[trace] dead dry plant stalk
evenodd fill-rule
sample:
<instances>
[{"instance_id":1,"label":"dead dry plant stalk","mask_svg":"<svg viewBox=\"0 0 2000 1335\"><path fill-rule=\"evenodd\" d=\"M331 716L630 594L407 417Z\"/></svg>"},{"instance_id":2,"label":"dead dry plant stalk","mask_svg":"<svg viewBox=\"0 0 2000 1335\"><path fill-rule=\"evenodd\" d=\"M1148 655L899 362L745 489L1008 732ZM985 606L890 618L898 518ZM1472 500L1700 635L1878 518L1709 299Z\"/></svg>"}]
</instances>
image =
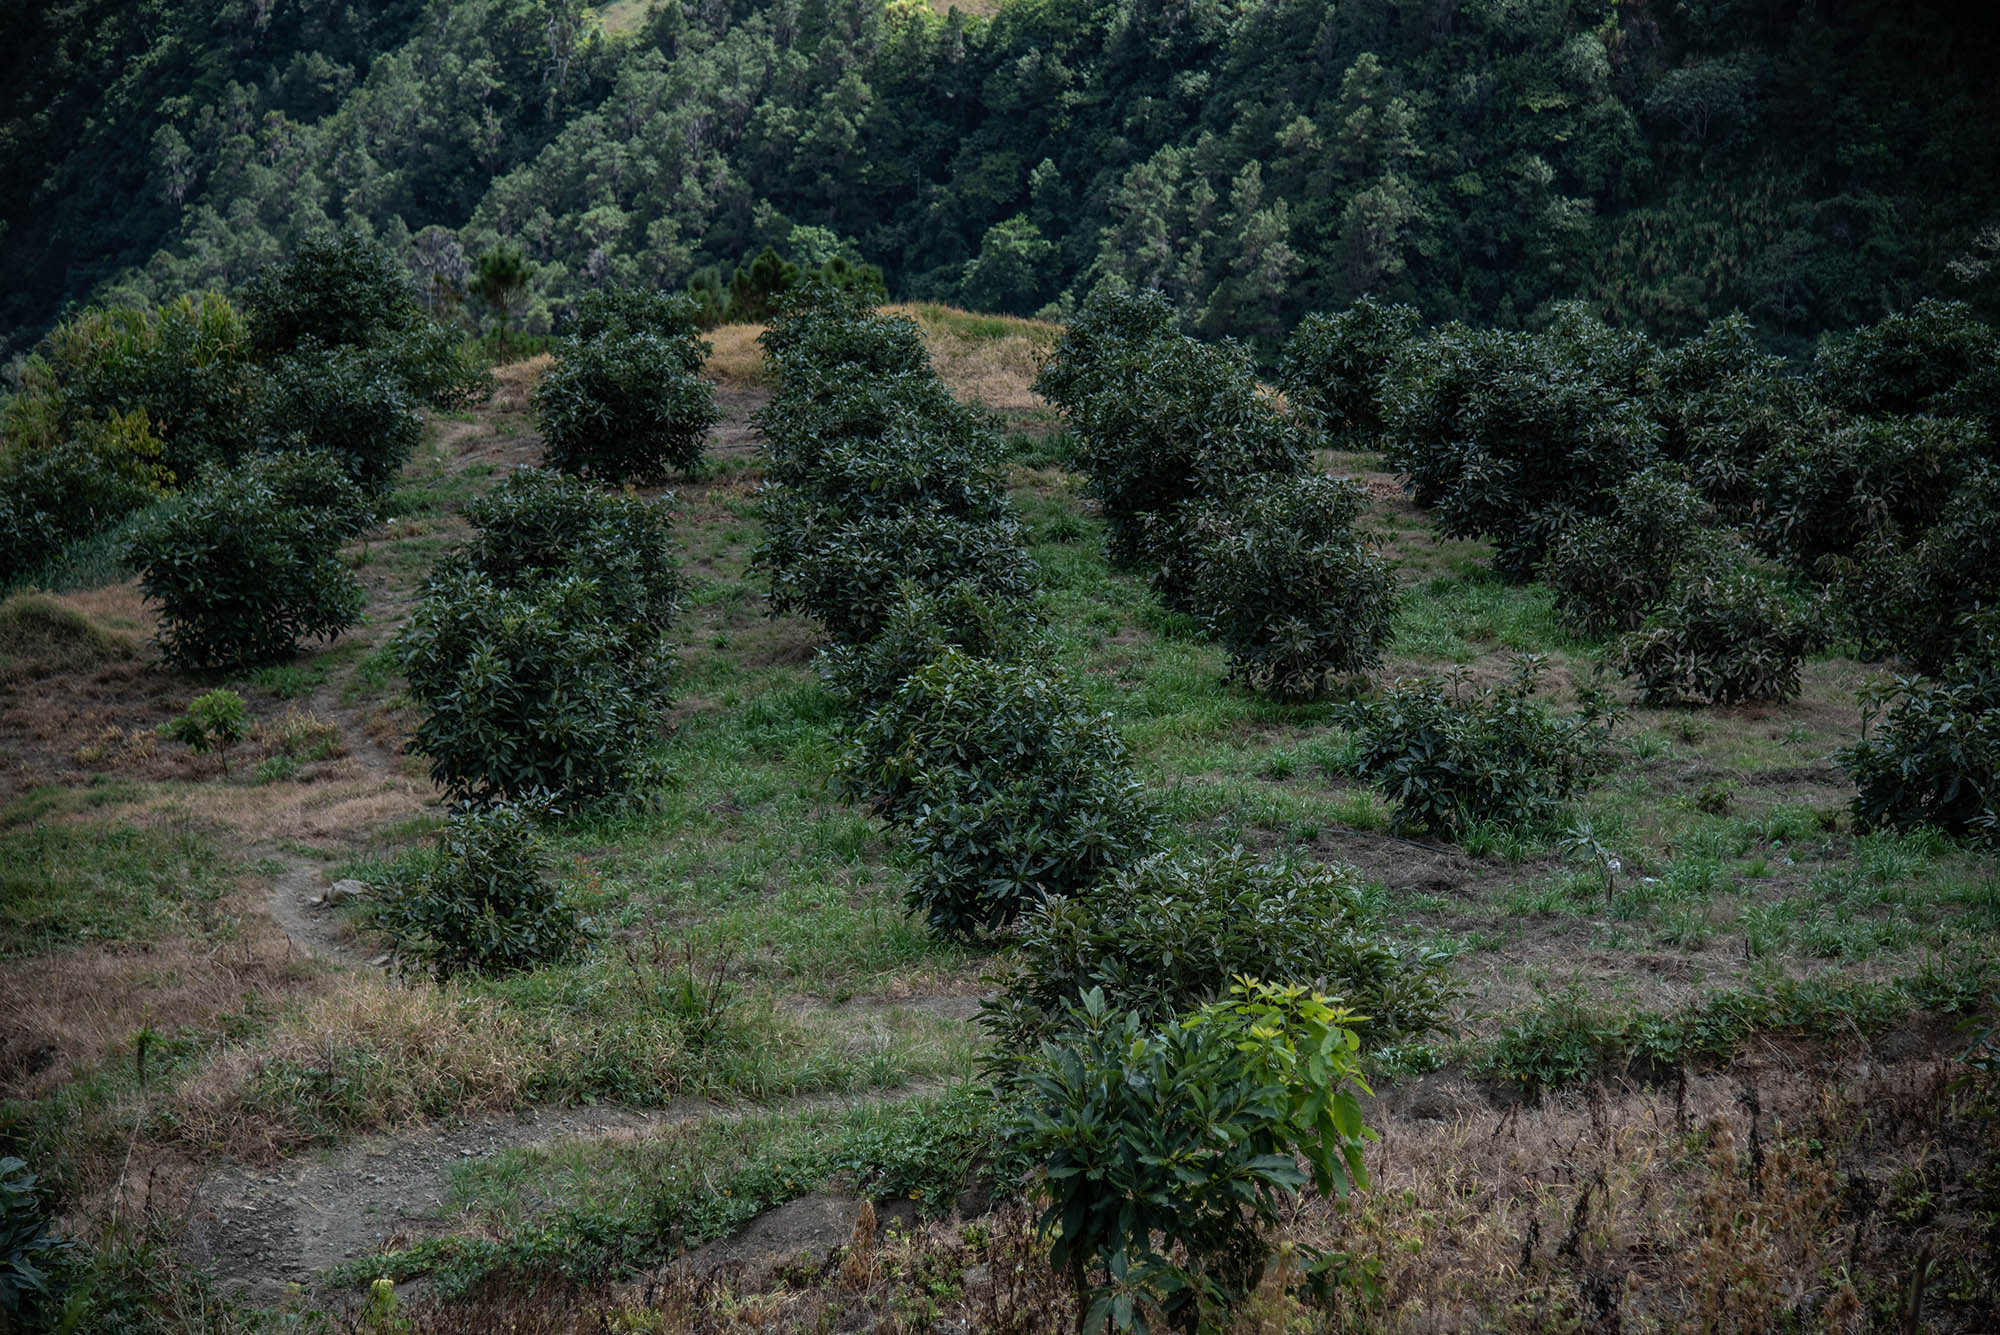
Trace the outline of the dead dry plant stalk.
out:
<instances>
[{"instance_id":1,"label":"dead dry plant stalk","mask_svg":"<svg viewBox=\"0 0 2000 1335\"><path fill-rule=\"evenodd\" d=\"M880 1279L881 1269L876 1252L877 1215L873 1203L865 1200L860 1205L849 1246L840 1266L840 1281L842 1289L852 1292L870 1287Z\"/></svg>"}]
</instances>

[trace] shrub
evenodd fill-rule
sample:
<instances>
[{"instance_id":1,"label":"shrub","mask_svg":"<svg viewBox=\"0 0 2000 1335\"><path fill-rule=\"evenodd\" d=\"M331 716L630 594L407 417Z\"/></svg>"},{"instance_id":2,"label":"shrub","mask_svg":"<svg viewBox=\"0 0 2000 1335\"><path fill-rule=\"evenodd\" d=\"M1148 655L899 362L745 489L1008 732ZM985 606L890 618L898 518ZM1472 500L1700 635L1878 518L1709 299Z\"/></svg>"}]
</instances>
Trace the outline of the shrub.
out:
<instances>
[{"instance_id":1,"label":"shrub","mask_svg":"<svg viewBox=\"0 0 2000 1335\"><path fill-rule=\"evenodd\" d=\"M651 331L570 343L535 388L533 402L544 439L544 462L551 467L613 483L662 481L672 470L690 475L700 464L707 430L720 418L713 401L713 386L685 368L685 340L669 340Z\"/></svg>"},{"instance_id":2,"label":"shrub","mask_svg":"<svg viewBox=\"0 0 2000 1335\"><path fill-rule=\"evenodd\" d=\"M287 354L310 342L326 347L363 347L384 342L408 327L417 310L412 279L391 255L357 228L327 229L305 237L285 262L271 266L245 284L242 295L248 314L248 328L258 352L269 357Z\"/></svg>"},{"instance_id":3,"label":"shrub","mask_svg":"<svg viewBox=\"0 0 2000 1335\"><path fill-rule=\"evenodd\" d=\"M1051 1240L1051 1260L1075 1287L1082 1328L1148 1328L1148 1318L1163 1315L1174 1328L1221 1329L1264 1272L1267 1228L1279 1221L1279 1207L1309 1181L1327 1196L1368 1185L1361 1151L1376 1135L1364 1126L1354 1090L1366 1091L1355 1062L1357 1017L1314 993L1246 981L1184 1021L1156 1027L1137 1014L1113 1009L1098 991L1068 1012L1070 1031L1043 1047L1013 1078L1025 1102L1012 1131L1022 1150L1047 1164L1040 1184L1049 1199L1042 1223ZM1315 1271L1341 1259L1305 1251Z\"/></svg>"},{"instance_id":4,"label":"shrub","mask_svg":"<svg viewBox=\"0 0 2000 1335\"><path fill-rule=\"evenodd\" d=\"M428 758L432 780L456 796L478 799L515 798L541 789L565 799L590 799L612 794L631 783L665 700L668 658L660 643L608 618L593 583L576 575L544 580L518 589L502 587L476 570L447 567L434 578L397 643L412 698L424 712L410 747Z\"/></svg>"},{"instance_id":5,"label":"shrub","mask_svg":"<svg viewBox=\"0 0 2000 1335\"><path fill-rule=\"evenodd\" d=\"M1201 560L1193 597L1205 621L1230 652L1231 676L1280 698L1313 698L1323 691L1328 674L1358 673L1376 665L1390 636L1398 597L1388 563L1355 536L1352 525L1366 495L1359 486L1316 474L1275 478L1249 488L1234 504L1209 510L1196 524Z\"/></svg>"},{"instance_id":6,"label":"shrub","mask_svg":"<svg viewBox=\"0 0 2000 1335\"><path fill-rule=\"evenodd\" d=\"M370 496L385 494L422 438L423 417L406 384L377 358L362 349L307 345L271 363L271 389L264 419L264 438L272 448L321 452L339 459L350 477Z\"/></svg>"},{"instance_id":7,"label":"shrub","mask_svg":"<svg viewBox=\"0 0 2000 1335\"><path fill-rule=\"evenodd\" d=\"M1579 521L1561 534L1552 546L1541 576L1558 594L1558 614L1565 624L1579 634L1595 635L1636 629L1667 594L1676 569L1699 545L1709 510L1701 494L1664 466L1634 475L1615 490L1611 515Z\"/></svg>"},{"instance_id":8,"label":"shrub","mask_svg":"<svg viewBox=\"0 0 2000 1335\"><path fill-rule=\"evenodd\" d=\"M1842 409L1867 414L1923 414L1985 416L1992 412L1993 369L2000 364L2000 332L1976 318L1966 302L1924 299L1908 311L1892 314L1873 325L1823 338L1814 358L1813 376L1823 394Z\"/></svg>"},{"instance_id":9,"label":"shrub","mask_svg":"<svg viewBox=\"0 0 2000 1335\"><path fill-rule=\"evenodd\" d=\"M1101 287L1091 294L1073 319L1063 329L1039 371L1033 386L1035 392L1073 418L1099 395L1115 387L1121 366L1134 351L1150 342L1176 336L1177 318L1171 302L1157 290L1130 292Z\"/></svg>"},{"instance_id":10,"label":"shrub","mask_svg":"<svg viewBox=\"0 0 2000 1335\"><path fill-rule=\"evenodd\" d=\"M1209 345L1178 336L1133 345L1109 372L1109 383L1072 412L1078 440L1077 463L1088 479L1087 490L1103 507L1112 559L1128 566L1160 560L1182 537L1188 503L1222 502L1263 476L1298 472L1307 457L1307 432L1260 392L1247 352L1234 345ZM1182 596L1172 583L1163 591L1172 603Z\"/></svg>"},{"instance_id":11,"label":"shrub","mask_svg":"<svg viewBox=\"0 0 2000 1335\"><path fill-rule=\"evenodd\" d=\"M897 514L865 514L852 518L841 508L785 488L771 488L764 498L765 541L758 550L755 562L772 576L772 614L794 612L817 618L835 640L860 644L878 635L906 586L935 591L956 584L969 585L995 604L1023 603L1035 593L1035 569L1023 546L1019 526L1011 514L989 519L966 519L932 504Z\"/></svg>"},{"instance_id":12,"label":"shrub","mask_svg":"<svg viewBox=\"0 0 2000 1335\"><path fill-rule=\"evenodd\" d=\"M588 291L578 299L568 334L573 341L584 343L648 333L662 339L679 355L681 369L693 375L701 370L713 346L700 337L696 299L685 293L615 286Z\"/></svg>"},{"instance_id":13,"label":"shrub","mask_svg":"<svg viewBox=\"0 0 2000 1335\"><path fill-rule=\"evenodd\" d=\"M1851 561L1827 563L1822 572L1834 576L1846 630L1866 653L1900 655L1922 672L1935 675L1976 644L1970 633L1977 612L2000 605L2000 528L1993 520L2000 512L2000 467L1982 464L1950 498L1936 522L1914 545L1905 548L1885 539L1859 548Z\"/></svg>"},{"instance_id":14,"label":"shrub","mask_svg":"<svg viewBox=\"0 0 2000 1335\"><path fill-rule=\"evenodd\" d=\"M1757 533L1766 546L1807 570L1822 558L1848 555L1875 539L1906 545L1939 518L1949 496L1967 476L1980 448L1979 427L1967 419L1913 417L1852 421L1825 434L1795 439L1764 459L1760 467L1762 506Z\"/></svg>"},{"instance_id":15,"label":"shrub","mask_svg":"<svg viewBox=\"0 0 2000 1335\"><path fill-rule=\"evenodd\" d=\"M477 531L458 558L501 589L524 590L540 582L574 576L588 580L607 624L630 629L642 644L670 628L677 616L684 587L675 552L668 496L648 500L635 495L607 493L573 477L524 468L466 507L466 515Z\"/></svg>"},{"instance_id":16,"label":"shrub","mask_svg":"<svg viewBox=\"0 0 2000 1335\"><path fill-rule=\"evenodd\" d=\"M163 627L157 640L167 661L182 667L229 667L294 656L302 638L329 639L360 620L365 599L359 582L339 557L338 545L364 504L333 463L323 460L271 461L253 458L237 469L212 478L144 517L127 544L126 559L139 574L142 592L160 611ZM309 492L323 503L303 504Z\"/></svg>"},{"instance_id":17,"label":"shrub","mask_svg":"<svg viewBox=\"0 0 2000 1335\"><path fill-rule=\"evenodd\" d=\"M969 420L928 422L897 418L866 434L783 436L774 442L769 479L806 497L837 507L845 515L891 516L929 507L969 520L995 520L1011 513L1004 491L1004 453L1000 438Z\"/></svg>"},{"instance_id":18,"label":"shrub","mask_svg":"<svg viewBox=\"0 0 2000 1335\"><path fill-rule=\"evenodd\" d=\"M236 475L259 482L283 507L311 512L331 536L345 539L359 533L373 518L368 498L352 480L342 459L314 451L251 454L236 466Z\"/></svg>"},{"instance_id":19,"label":"shrub","mask_svg":"<svg viewBox=\"0 0 2000 1335\"><path fill-rule=\"evenodd\" d=\"M1007 1048L1026 1049L1050 1035L1064 1008L1094 988L1112 1005L1155 1025L1220 998L1242 976L1307 984L1370 1016L1370 1035L1385 1039L1425 1032L1438 1025L1451 991L1442 957L1425 949L1399 949L1375 934L1363 887L1351 869L1307 863L1261 862L1238 848L1225 853L1155 854L1118 872L1088 894L1046 904L1028 915L1001 977L1002 993L985 1007L983 1022Z\"/></svg>"},{"instance_id":20,"label":"shrub","mask_svg":"<svg viewBox=\"0 0 2000 1335\"><path fill-rule=\"evenodd\" d=\"M1684 567L1661 605L1619 645L1619 670L1639 679L1642 698L1650 705L1703 705L1788 700L1799 693L1801 660L1815 638L1815 625L1770 577L1720 554Z\"/></svg>"},{"instance_id":21,"label":"shrub","mask_svg":"<svg viewBox=\"0 0 2000 1335\"><path fill-rule=\"evenodd\" d=\"M252 361L245 322L225 297L212 292L151 306L89 310L57 326L21 370L20 391L4 404L4 436L11 449L49 449L106 419L140 414L159 449L150 461L165 470L167 485L183 485L206 467L233 462L254 445L264 378Z\"/></svg>"},{"instance_id":22,"label":"shrub","mask_svg":"<svg viewBox=\"0 0 2000 1335\"><path fill-rule=\"evenodd\" d=\"M1660 429L1646 411L1642 397L1650 350L1645 344L1571 312L1546 332L1531 334L1447 326L1411 348L1391 390L1388 460L1401 471L1417 503L1433 511L1433 524L1447 536L1493 540L1495 569L1510 579L1526 579L1541 565L1556 537L1576 519L1608 511L1613 488L1657 457Z\"/></svg>"},{"instance_id":23,"label":"shrub","mask_svg":"<svg viewBox=\"0 0 2000 1335\"><path fill-rule=\"evenodd\" d=\"M227 751L249 734L250 720L246 703L238 693L226 689L218 689L196 697L181 716L162 725L159 731L166 738L187 745L199 755L213 750L221 754L225 772L227 772Z\"/></svg>"},{"instance_id":24,"label":"shrub","mask_svg":"<svg viewBox=\"0 0 2000 1335\"><path fill-rule=\"evenodd\" d=\"M401 380L415 397L434 407L448 410L467 409L484 402L492 393L495 382L475 344L467 344L457 328L425 315L414 315L407 326L374 348L376 364Z\"/></svg>"},{"instance_id":25,"label":"shrub","mask_svg":"<svg viewBox=\"0 0 2000 1335\"><path fill-rule=\"evenodd\" d=\"M1975 647L1938 678L1901 676L1863 691L1864 727L1862 740L1837 752L1836 759L1858 788L1851 807L1861 827L1909 829L1928 825L1956 835L1973 834L1990 842L2000 830L2000 650L1996 650L1995 620L1990 614L1976 623Z\"/></svg>"},{"instance_id":26,"label":"shrub","mask_svg":"<svg viewBox=\"0 0 2000 1335\"><path fill-rule=\"evenodd\" d=\"M1144 851L1153 827L1121 740L1105 715L1091 713L1052 670L1037 665L994 663L948 648L931 662L911 673L880 708L853 726L835 780L846 793L870 800L887 820L908 826L913 873L910 900L939 932L961 936L1002 928L1026 909L1046 899L1074 894Z\"/></svg>"},{"instance_id":27,"label":"shrub","mask_svg":"<svg viewBox=\"0 0 2000 1335\"><path fill-rule=\"evenodd\" d=\"M879 631L867 640L830 646L820 652L817 665L828 694L851 711L862 714L884 704L910 674L936 659L946 648L957 649L972 658L1004 663L1040 660L1046 649L1034 616L1024 604L1014 601L1000 602L986 596L975 582L959 581L933 591L916 585L902 585L887 609Z\"/></svg>"},{"instance_id":28,"label":"shrub","mask_svg":"<svg viewBox=\"0 0 2000 1335\"><path fill-rule=\"evenodd\" d=\"M1383 396L1385 384L1422 325L1420 312L1407 305L1385 305L1366 295L1338 314L1314 313L1303 318L1285 344L1276 382L1291 403L1315 415L1325 429L1337 436L1377 433L1383 425Z\"/></svg>"},{"instance_id":29,"label":"shrub","mask_svg":"<svg viewBox=\"0 0 2000 1335\"><path fill-rule=\"evenodd\" d=\"M0 1318L8 1329L36 1329L44 1318L53 1319L59 1315L60 1269L75 1245L55 1231L51 1214L37 1191L38 1180L20 1158L0 1156Z\"/></svg>"},{"instance_id":30,"label":"shrub","mask_svg":"<svg viewBox=\"0 0 2000 1335\"><path fill-rule=\"evenodd\" d=\"M561 963L575 956L587 937L576 910L549 875L548 860L535 824L550 811L547 802L528 799L484 805L456 804L450 812L435 862L414 886L381 888L376 913L376 923L396 938L400 951L442 979L464 972L500 973Z\"/></svg>"},{"instance_id":31,"label":"shrub","mask_svg":"<svg viewBox=\"0 0 2000 1335\"><path fill-rule=\"evenodd\" d=\"M62 546L102 531L159 498L170 475L159 463L163 449L142 412L137 411L79 424L68 436L48 446L23 445L8 454L0 468L0 586L10 582L53 557Z\"/></svg>"},{"instance_id":32,"label":"shrub","mask_svg":"<svg viewBox=\"0 0 2000 1335\"><path fill-rule=\"evenodd\" d=\"M1582 713L1562 718L1534 697L1532 673L1523 669L1514 680L1467 695L1432 678L1399 680L1375 699L1349 704L1342 720L1361 735L1355 772L1381 790L1392 804L1391 828L1399 832L1424 830L1451 837L1483 822L1514 829L1548 826L1560 804L1585 787L1600 758L1611 727L1609 713L1594 693L1586 693Z\"/></svg>"},{"instance_id":33,"label":"shrub","mask_svg":"<svg viewBox=\"0 0 2000 1335\"><path fill-rule=\"evenodd\" d=\"M1813 393L1808 380L1792 374L1785 359L1763 352L1747 319L1738 314L1710 322L1702 334L1662 351L1655 364L1656 383L1646 407L1660 425L1662 454L1681 465L1688 480L1732 523L1749 524L1758 506L1758 465L1768 455L1829 427L1832 412Z\"/></svg>"},{"instance_id":34,"label":"shrub","mask_svg":"<svg viewBox=\"0 0 2000 1335\"><path fill-rule=\"evenodd\" d=\"M817 289L797 296L758 339L782 384L801 372L858 381L871 377L929 373L931 360L919 325L909 317L874 312L864 299Z\"/></svg>"},{"instance_id":35,"label":"shrub","mask_svg":"<svg viewBox=\"0 0 2000 1335\"><path fill-rule=\"evenodd\" d=\"M836 457L858 453L862 462L890 452L926 476L952 480L994 495L1004 488L1004 452L1000 438L976 412L957 403L941 380L928 371L850 379L838 373L800 372L788 378L770 404L758 413L755 423L765 435L771 463L768 480L833 495L841 477L830 469Z\"/></svg>"}]
</instances>

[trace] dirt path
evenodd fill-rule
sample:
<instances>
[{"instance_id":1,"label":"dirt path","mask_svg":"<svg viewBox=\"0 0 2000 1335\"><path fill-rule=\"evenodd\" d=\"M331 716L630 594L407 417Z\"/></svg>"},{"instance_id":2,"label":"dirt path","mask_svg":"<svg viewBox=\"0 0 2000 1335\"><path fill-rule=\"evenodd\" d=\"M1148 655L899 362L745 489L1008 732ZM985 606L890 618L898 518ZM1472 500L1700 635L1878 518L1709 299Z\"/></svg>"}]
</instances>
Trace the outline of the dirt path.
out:
<instances>
[{"instance_id":1,"label":"dirt path","mask_svg":"<svg viewBox=\"0 0 2000 1335\"><path fill-rule=\"evenodd\" d=\"M329 905L322 902L332 884L321 864L271 846L250 850L254 858L282 863L285 869L273 880L268 901L271 913L292 943L306 954L333 964L352 965L366 964L372 955L354 940Z\"/></svg>"},{"instance_id":2,"label":"dirt path","mask_svg":"<svg viewBox=\"0 0 2000 1335\"><path fill-rule=\"evenodd\" d=\"M483 1117L463 1123L367 1137L326 1155L261 1169L234 1167L216 1173L196 1189L182 1234L181 1255L196 1267L213 1275L222 1294L242 1293L252 1304L269 1306L282 1301L292 1283L311 1289L330 1267L447 1230L442 1214L455 1166L508 1150L614 1136L641 1137L667 1127L705 1119L733 1120L772 1112L839 1108L911 1097L938 1088L933 1082L853 1095L811 1096L776 1105L721 1106L693 1098L650 1111L607 1107L531 1108L519 1114ZM820 1195L811 1209L782 1206L761 1216L735 1239L710 1244L702 1251L737 1262L765 1245L796 1250L801 1226L817 1233L852 1225L854 1202L834 1211Z\"/></svg>"}]
</instances>

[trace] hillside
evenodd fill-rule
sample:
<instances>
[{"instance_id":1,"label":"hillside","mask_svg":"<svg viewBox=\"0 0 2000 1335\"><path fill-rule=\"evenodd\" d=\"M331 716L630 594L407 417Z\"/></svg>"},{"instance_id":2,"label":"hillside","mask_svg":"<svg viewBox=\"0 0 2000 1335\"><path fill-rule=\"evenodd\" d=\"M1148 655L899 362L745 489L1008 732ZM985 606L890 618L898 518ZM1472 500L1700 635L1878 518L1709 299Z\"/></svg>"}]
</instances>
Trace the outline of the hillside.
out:
<instances>
[{"instance_id":1,"label":"hillside","mask_svg":"<svg viewBox=\"0 0 2000 1335\"><path fill-rule=\"evenodd\" d=\"M1125 1005L1151 988L1213 990L1217 961L1287 959L1363 1002L1367 1192L1306 1192L1271 1217L1272 1267L1204 1313L1241 1330L1649 1328L1864 1329L1867 1312L1921 1312L1924 1330L1981 1331L2000 1287L1980 1232L1995 1207L1992 1045L1956 1033L1994 988L1996 861L1975 839L1867 823L1839 753L1864 733L1855 698L1873 673L1848 640L1793 659L1790 689L1708 708L1650 701L1600 680L1616 642L1574 626L1574 589L1497 578L1504 543L1448 535L1400 489L1374 437L1315 435L1293 481L1350 496L1356 551L1385 582L1376 664L1327 694L1254 690L1220 621L1169 608L1160 576L1113 559L1123 512L1087 467L1102 405L1044 403L1030 380L1051 356L1075 372L1103 312L1067 329L924 304L891 318L850 308L711 332L714 414L689 477L620 493L550 478L551 387L603 331L502 367L469 407L428 413L419 445L351 536L317 535L362 597L347 632L261 666L191 670L157 662L167 621L114 562L80 557L0 608L0 1141L43 1178L23 1239L53 1223L87 1248L48 1263L86 1330L263 1332L320 1320L350 1331L1066 1330L1124 1275L1055 1264L1034 1215L1053 1181L1025 1172L1008 1034L1060 1021L1021 992L1072 953ZM441 719L508 705L478 647L454 696L425 695L421 645L489 598L454 573L519 559L479 537L532 495L664 523L669 549L643 573L675 582L669 696L626 746L617 792L543 816L532 857L572 925L519 927L502 897L469 929L397 916L460 866L506 881L524 863L479 860L477 827L541 799L461 808L440 795ZM856 791L855 749L936 672L1013 673L1045 694L1033 715L975 712L958 726L1020 730L1002 783L1071 727L1107 747L1069 781L1108 775L1157 819L1113 887L1025 915L999 935L943 930L956 840L1006 839L1007 819L945 833ZM984 666L951 648L861 714L854 653L906 652L907 620L869 640L828 630L875 593L797 577L874 556L840 535L782 557L794 497L856 477L945 494L962 455L1018 556L968 544L951 559L1026 579L994 607L1028 636ZM1541 765L1586 760L1566 801L1527 821L1410 827L1410 790L1366 768L1381 700L1414 709L1438 686L1514 722L1490 743L1495 784L1539 726L1592 724ZM583 655L610 669L570 717L619 709L644 641L603 638L517 645L512 689L534 695L537 655ZM1105 1125L1126 1137L1245 1113L1210 1102L1246 1058L1231 1046L1228 1066ZM1208 411L1217 440L1294 420L1232 353L1161 338L1227 372L1253 424ZM807 468L799 421L851 400L876 405ZM898 437L871 394L916 392L938 372L929 431ZM1088 1027L1062 1031L1040 1060L1142 1061L1146 1043L1092 1048ZM174 731L214 691L244 703L235 740ZM1069 797L1038 787L1019 827L1047 855ZM461 968L435 951L459 929L525 957ZM618 589L615 529L566 554ZM1128 1073L1078 1091L1096 1116L1148 1084ZM562 595L579 634L608 619L592 596ZM1170 1302L1159 1268L1129 1283L1140 1303ZM901 574L932 577L921 545L893 554ZM952 532L891 522L878 540ZM548 615L523 604L484 634ZM879 380L856 353L903 368Z\"/></svg>"},{"instance_id":2,"label":"hillside","mask_svg":"<svg viewBox=\"0 0 2000 1335\"><path fill-rule=\"evenodd\" d=\"M1553 299L1580 296L1612 319L1676 336L1737 308L1779 342L1865 322L1929 294L1995 302L1993 226L2000 221L2000 114L1989 81L2000 39L1980 5L1508 0L1158 5L1139 0L1013 0L989 14L860 0L585 6L574 0L358 0L333 6L210 0L78 3L12 7L0 32L9 88L0 126L0 355L27 349L66 303L234 285L327 222L361 221L454 301L474 258L501 242L519 242L539 268L525 306L539 330L579 292L607 281L682 284L706 265L736 266L767 245L804 264L841 252L884 268L894 295L1024 314L1078 300L1105 279L1163 288L1204 336L1235 335L1270 347L1307 310L1339 307L1363 292L1416 304L1429 319L1521 325Z\"/></svg>"}]
</instances>

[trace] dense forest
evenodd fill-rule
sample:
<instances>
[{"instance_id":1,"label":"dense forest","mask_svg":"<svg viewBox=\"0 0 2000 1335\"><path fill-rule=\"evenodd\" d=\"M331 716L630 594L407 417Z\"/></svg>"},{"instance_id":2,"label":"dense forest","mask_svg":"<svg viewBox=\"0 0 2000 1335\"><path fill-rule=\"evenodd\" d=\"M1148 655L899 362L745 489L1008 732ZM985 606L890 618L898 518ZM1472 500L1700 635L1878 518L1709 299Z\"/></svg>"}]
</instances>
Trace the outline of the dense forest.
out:
<instances>
[{"instance_id":1,"label":"dense forest","mask_svg":"<svg viewBox=\"0 0 2000 1335\"><path fill-rule=\"evenodd\" d=\"M2000 40L1982 6L1855 0L1269 0L1234 4L1115 0L1018 0L985 17L901 0L669 0L587 7L574 0L68 0L10 7L0 26L7 91L0 124L0 355L23 353L71 303L163 298L243 281L326 223L359 222L456 302L479 255L511 241L536 265L521 310L529 330L548 329L580 292L606 284L714 282L767 246L808 265L839 255L881 266L892 293L1015 313L1066 312L1104 281L1163 289L1198 334L1240 336L1268 353L1301 315L1369 294L1414 305L1429 319L1531 325L1552 301L1580 296L1605 318L1677 337L1737 309L1779 346L1876 319L1925 295L1957 296L1989 315L2000 296L2000 113L1987 91Z\"/></svg>"}]
</instances>

